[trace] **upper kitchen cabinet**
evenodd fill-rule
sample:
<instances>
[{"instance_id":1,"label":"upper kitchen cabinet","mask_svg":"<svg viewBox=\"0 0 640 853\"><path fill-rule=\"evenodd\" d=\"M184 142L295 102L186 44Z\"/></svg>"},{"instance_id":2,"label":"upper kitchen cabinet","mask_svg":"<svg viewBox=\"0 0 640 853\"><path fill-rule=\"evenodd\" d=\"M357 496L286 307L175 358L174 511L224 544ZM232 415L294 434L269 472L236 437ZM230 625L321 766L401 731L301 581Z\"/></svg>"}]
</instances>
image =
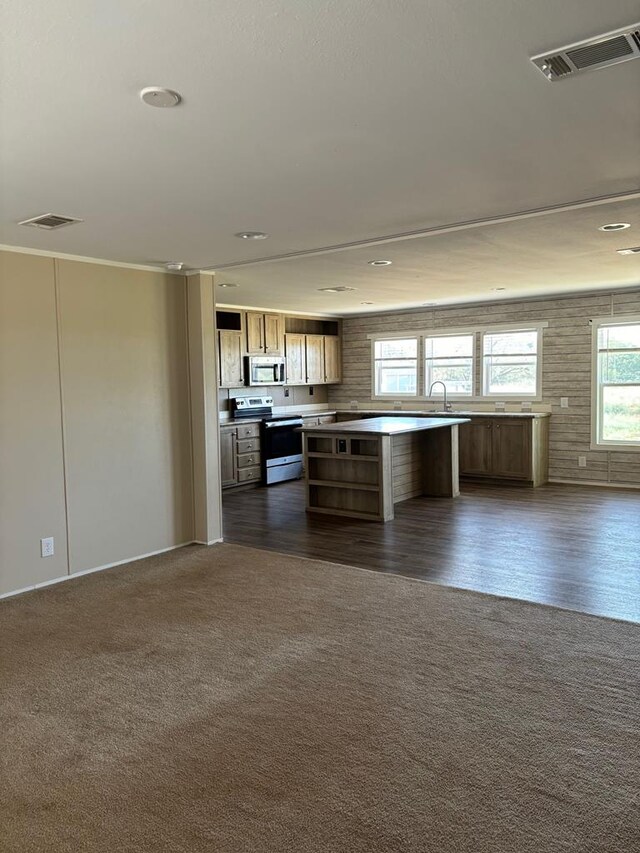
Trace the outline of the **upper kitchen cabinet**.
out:
<instances>
[{"instance_id":1,"label":"upper kitchen cabinet","mask_svg":"<svg viewBox=\"0 0 640 853\"><path fill-rule=\"evenodd\" d=\"M236 388L244 385L243 360L243 347L242 334L234 331L220 330L218 334L219 356L218 362L219 366L219 386L225 388Z\"/></svg>"},{"instance_id":2,"label":"upper kitchen cabinet","mask_svg":"<svg viewBox=\"0 0 640 853\"><path fill-rule=\"evenodd\" d=\"M217 338L218 348L218 383L220 387L227 388L241 387L244 383L243 360L244 351L243 330L243 312L231 310L216 310L216 319Z\"/></svg>"},{"instance_id":3,"label":"upper kitchen cabinet","mask_svg":"<svg viewBox=\"0 0 640 853\"><path fill-rule=\"evenodd\" d=\"M341 382L340 338L337 336L330 336L324 336L324 382L328 384L337 383Z\"/></svg>"},{"instance_id":4,"label":"upper kitchen cabinet","mask_svg":"<svg viewBox=\"0 0 640 853\"><path fill-rule=\"evenodd\" d=\"M306 382L306 336L302 334L292 333L285 333L285 340L286 372L286 380L288 385L304 385Z\"/></svg>"},{"instance_id":5,"label":"upper kitchen cabinet","mask_svg":"<svg viewBox=\"0 0 640 853\"><path fill-rule=\"evenodd\" d=\"M287 366L287 384L297 384L306 385L339 383L341 379L339 321L335 320L295 317L287 316L285 323L285 330Z\"/></svg>"},{"instance_id":6,"label":"upper kitchen cabinet","mask_svg":"<svg viewBox=\"0 0 640 853\"><path fill-rule=\"evenodd\" d=\"M306 376L307 384L319 384L324 383L325 370L324 365L324 336L318 335L306 335Z\"/></svg>"},{"instance_id":7,"label":"upper kitchen cabinet","mask_svg":"<svg viewBox=\"0 0 640 853\"><path fill-rule=\"evenodd\" d=\"M246 339L247 343L246 350L248 355L257 355L266 354L283 356L284 352L284 316L280 314L270 313L246 312Z\"/></svg>"}]
</instances>

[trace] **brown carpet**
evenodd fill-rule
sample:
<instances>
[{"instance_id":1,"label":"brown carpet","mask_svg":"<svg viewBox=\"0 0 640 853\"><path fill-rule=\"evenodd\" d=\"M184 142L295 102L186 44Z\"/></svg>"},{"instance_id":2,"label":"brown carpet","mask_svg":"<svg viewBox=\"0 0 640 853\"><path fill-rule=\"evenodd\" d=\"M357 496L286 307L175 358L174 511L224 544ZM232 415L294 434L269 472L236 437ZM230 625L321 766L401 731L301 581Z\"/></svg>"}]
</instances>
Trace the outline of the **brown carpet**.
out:
<instances>
[{"instance_id":1,"label":"brown carpet","mask_svg":"<svg viewBox=\"0 0 640 853\"><path fill-rule=\"evenodd\" d=\"M0 847L3 853L212 852L237 853L387 853L401 850L440 853L598 853L640 850L639 627L634 625L238 546L222 545L211 548L193 547L0 602L1 705L0 710Z\"/></svg>"}]
</instances>

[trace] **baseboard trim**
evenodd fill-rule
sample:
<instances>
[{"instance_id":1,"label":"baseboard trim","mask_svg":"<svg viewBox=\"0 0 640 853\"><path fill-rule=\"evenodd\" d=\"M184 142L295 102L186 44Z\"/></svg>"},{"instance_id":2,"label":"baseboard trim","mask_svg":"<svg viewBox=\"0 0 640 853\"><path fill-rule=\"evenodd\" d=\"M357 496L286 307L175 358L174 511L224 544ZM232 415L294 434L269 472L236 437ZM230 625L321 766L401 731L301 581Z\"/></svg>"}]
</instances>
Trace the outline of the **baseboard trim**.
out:
<instances>
[{"instance_id":1,"label":"baseboard trim","mask_svg":"<svg viewBox=\"0 0 640 853\"><path fill-rule=\"evenodd\" d=\"M196 540L195 539L193 543L190 544L197 544L206 546L210 546L214 544L222 543L224 539L220 538L218 538L213 540L208 541Z\"/></svg>"},{"instance_id":2,"label":"baseboard trim","mask_svg":"<svg viewBox=\"0 0 640 853\"><path fill-rule=\"evenodd\" d=\"M83 570L38 583L27 587L1 594L0 599L11 597L60 583L85 575L105 570L175 550L194 544L195 540L189 540L189 541L150 552L92 568Z\"/></svg>"},{"instance_id":3,"label":"baseboard trim","mask_svg":"<svg viewBox=\"0 0 640 853\"><path fill-rule=\"evenodd\" d=\"M560 479L549 479L548 482L552 484L561 484L580 485L622 489L636 490L640 489L640 485L636 484L629 484L617 482L608 482L584 480Z\"/></svg>"}]
</instances>

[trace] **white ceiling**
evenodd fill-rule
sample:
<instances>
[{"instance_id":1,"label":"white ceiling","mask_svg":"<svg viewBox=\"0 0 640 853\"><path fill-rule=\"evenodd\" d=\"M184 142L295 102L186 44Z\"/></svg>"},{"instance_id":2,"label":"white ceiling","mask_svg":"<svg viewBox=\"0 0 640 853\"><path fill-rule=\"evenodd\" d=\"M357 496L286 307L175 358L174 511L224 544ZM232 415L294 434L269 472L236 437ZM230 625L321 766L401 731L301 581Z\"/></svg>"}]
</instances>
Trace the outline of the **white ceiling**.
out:
<instances>
[{"instance_id":1,"label":"white ceiling","mask_svg":"<svg viewBox=\"0 0 640 853\"><path fill-rule=\"evenodd\" d=\"M84 0L3 0L0 13L0 243L142 265L177 259L194 268L210 267L603 196L640 189L640 60L550 85L529 61L531 55L638 21L638 0L428 0L326 0L320 4L295 0L148 0L89 3ZM581 265L569 265L541 220L526 220L537 229L532 242L525 238L529 263L512 246L524 237L513 224L429 239L429 264L421 240L398 244L396 265L374 271L394 284L390 305L416 304L426 287L472 298L463 270L474 276L479 251L485 273L534 286L552 278L572 289L629 282L630 259L624 273L614 253ZM348 262L345 254L225 271L247 284L232 293L250 305L249 284L263 270L260 304L280 305L292 274L331 283L332 256L336 275L360 277L360 248ZM173 111L148 108L137 95L147 85L168 86L182 92L184 102ZM50 233L19 227L16 221L48 212L81 217L84 223ZM254 244L233 237L234 232L247 229L267 231L271 238ZM449 247L459 258L453 279L444 277ZM320 311L315 296L284 308ZM589 233L592 241L577 253L597 252L601 235ZM323 309L340 312L347 303L341 297ZM640 244L638 212L633 245Z\"/></svg>"}]
</instances>

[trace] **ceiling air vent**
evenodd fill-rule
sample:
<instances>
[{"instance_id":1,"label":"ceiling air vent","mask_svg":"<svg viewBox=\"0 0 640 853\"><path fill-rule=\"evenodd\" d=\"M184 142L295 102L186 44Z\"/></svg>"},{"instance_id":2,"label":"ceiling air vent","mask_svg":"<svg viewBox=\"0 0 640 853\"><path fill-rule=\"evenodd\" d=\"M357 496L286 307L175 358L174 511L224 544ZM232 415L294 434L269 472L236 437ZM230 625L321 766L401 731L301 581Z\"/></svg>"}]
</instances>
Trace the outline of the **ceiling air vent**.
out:
<instances>
[{"instance_id":1,"label":"ceiling air vent","mask_svg":"<svg viewBox=\"0 0 640 853\"><path fill-rule=\"evenodd\" d=\"M603 68L633 59L640 58L640 23L632 26L601 35L584 41L553 50L530 58L533 63L549 81L561 80L589 70Z\"/></svg>"},{"instance_id":2,"label":"ceiling air vent","mask_svg":"<svg viewBox=\"0 0 640 853\"><path fill-rule=\"evenodd\" d=\"M48 213L30 219L24 220L18 223L20 225L30 226L46 230L54 230L72 224L82 222L82 219Z\"/></svg>"}]
</instances>

